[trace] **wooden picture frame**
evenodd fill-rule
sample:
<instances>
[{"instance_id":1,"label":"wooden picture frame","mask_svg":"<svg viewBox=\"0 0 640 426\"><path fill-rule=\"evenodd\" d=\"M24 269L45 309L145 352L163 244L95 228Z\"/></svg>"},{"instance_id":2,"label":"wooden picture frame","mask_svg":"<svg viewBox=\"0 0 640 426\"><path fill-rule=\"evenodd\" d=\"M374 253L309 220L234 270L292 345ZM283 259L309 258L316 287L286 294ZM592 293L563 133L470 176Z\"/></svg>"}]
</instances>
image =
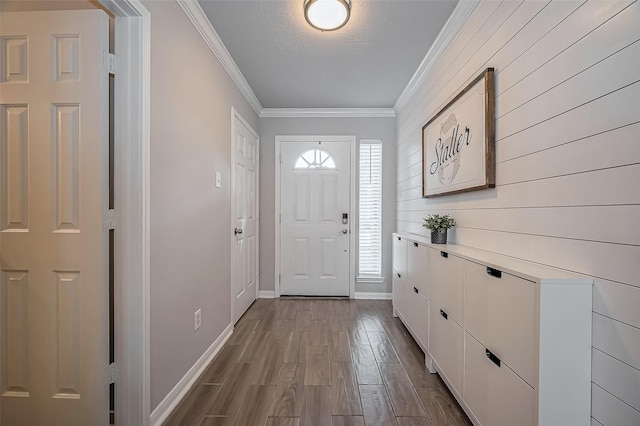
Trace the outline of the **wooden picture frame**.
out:
<instances>
[{"instance_id":1,"label":"wooden picture frame","mask_svg":"<svg viewBox=\"0 0 640 426\"><path fill-rule=\"evenodd\" d=\"M422 197L428 198L495 187L495 108L494 68L487 68L422 127Z\"/></svg>"}]
</instances>

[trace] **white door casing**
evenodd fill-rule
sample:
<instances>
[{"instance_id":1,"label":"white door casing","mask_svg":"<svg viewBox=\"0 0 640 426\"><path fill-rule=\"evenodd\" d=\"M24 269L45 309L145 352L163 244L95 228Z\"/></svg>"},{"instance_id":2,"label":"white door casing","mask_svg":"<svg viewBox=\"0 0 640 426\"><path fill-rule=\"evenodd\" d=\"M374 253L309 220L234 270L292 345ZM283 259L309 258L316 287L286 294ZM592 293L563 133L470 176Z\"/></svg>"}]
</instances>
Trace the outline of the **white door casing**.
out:
<instances>
[{"instance_id":1,"label":"white door casing","mask_svg":"<svg viewBox=\"0 0 640 426\"><path fill-rule=\"evenodd\" d=\"M277 211L276 239L279 244L276 291L278 295L352 296L353 270L352 227L353 219L353 182L355 137L330 137L314 136L310 137L277 137L278 165ZM314 164L309 165L308 161L325 161L322 165ZM347 224L343 223L343 214L347 214Z\"/></svg>"},{"instance_id":2,"label":"white door casing","mask_svg":"<svg viewBox=\"0 0 640 426\"><path fill-rule=\"evenodd\" d=\"M115 204L117 208L117 234L114 250L114 261L115 357L116 361L115 376L117 391L115 397L115 408L118 425L148 426L151 422L150 397L149 308L150 304L149 219L150 105L150 14L139 0L97 0L115 16L115 50L117 54L114 101L115 105L114 126L114 172Z\"/></svg>"},{"instance_id":3,"label":"white door casing","mask_svg":"<svg viewBox=\"0 0 640 426\"><path fill-rule=\"evenodd\" d=\"M2 64L0 107L1 182L0 187L0 296L0 360L0 423L67 425L108 424L108 390L103 377L108 361L108 234L104 226L108 204L108 75L103 66L103 53L108 51L108 18L104 12L97 10L54 12L3 13L0 19Z\"/></svg>"},{"instance_id":4,"label":"white door casing","mask_svg":"<svg viewBox=\"0 0 640 426\"><path fill-rule=\"evenodd\" d=\"M258 226L259 222L258 207L258 186L259 140L257 134L233 107L232 109L232 174L231 178L232 220L231 228L232 240L232 323L236 323L258 296Z\"/></svg>"}]
</instances>

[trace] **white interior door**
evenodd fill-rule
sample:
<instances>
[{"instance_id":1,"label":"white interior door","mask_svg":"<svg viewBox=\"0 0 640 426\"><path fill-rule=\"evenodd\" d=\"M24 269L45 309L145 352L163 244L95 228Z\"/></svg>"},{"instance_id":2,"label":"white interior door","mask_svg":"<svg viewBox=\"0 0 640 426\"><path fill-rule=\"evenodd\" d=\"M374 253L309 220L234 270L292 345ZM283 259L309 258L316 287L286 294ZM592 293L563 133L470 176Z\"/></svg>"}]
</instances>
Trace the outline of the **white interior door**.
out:
<instances>
[{"instance_id":1,"label":"white interior door","mask_svg":"<svg viewBox=\"0 0 640 426\"><path fill-rule=\"evenodd\" d=\"M327 141L301 142L283 142L280 146L280 210L281 214L280 237L280 294L288 295L348 296L350 288L350 225L352 218L350 209L351 201L351 145L346 142ZM343 215L347 215L345 220L343 224Z\"/></svg>"},{"instance_id":2,"label":"white interior door","mask_svg":"<svg viewBox=\"0 0 640 426\"><path fill-rule=\"evenodd\" d=\"M108 18L104 12L97 10L53 12L2 13L0 25L0 299L0 424L5 425L108 425L108 388L104 383L103 375L108 362L108 233L102 225L108 206L108 75L102 68L103 52L108 50Z\"/></svg>"},{"instance_id":3,"label":"white interior door","mask_svg":"<svg viewBox=\"0 0 640 426\"><path fill-rule=\"evenodd\" d=\"M232 271L232 317L234 324L257 298L258 262L257 252L258 248L258 202L257 198L258 136L237 114L234 109L232 116L232 130L233 134L232 143L232 201L233 234Z\"/></svg>"}]
</instances>

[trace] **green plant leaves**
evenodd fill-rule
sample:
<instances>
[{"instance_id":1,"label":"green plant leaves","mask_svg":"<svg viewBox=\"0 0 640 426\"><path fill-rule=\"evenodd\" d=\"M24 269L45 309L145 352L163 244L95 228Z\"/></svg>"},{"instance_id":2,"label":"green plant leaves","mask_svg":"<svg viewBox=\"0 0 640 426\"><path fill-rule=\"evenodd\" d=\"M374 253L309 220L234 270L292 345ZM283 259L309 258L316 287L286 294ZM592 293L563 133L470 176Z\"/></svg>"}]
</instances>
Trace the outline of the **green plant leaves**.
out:
<instances>
[{"instance_id":1,"label":"green plant leaves","mask_svg":"<svg viewBox=\"0 0 640 426\"><path fill-rule=\"evenodd\" d=\"M443 215L436 214L432 214L425 218L422 226L432 231L444 232L446 230L456 225L455 219L447 214Z\"/></svg>"}]
</instances>

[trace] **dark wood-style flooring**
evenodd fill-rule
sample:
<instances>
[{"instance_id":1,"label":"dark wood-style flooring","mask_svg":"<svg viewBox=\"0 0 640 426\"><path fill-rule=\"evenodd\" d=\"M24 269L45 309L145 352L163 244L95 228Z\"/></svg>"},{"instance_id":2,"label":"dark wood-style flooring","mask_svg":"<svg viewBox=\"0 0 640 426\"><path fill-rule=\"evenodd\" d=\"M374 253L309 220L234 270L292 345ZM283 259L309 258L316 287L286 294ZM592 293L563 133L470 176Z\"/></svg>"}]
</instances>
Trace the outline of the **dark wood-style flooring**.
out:
<instances>
[{"instance_id":1,"label":"dark wood-style flooring","mask_svg":"<svg viewBox=\"0 0 640 426\"><path fill-rule=\"evenodd\" d=\"M466 416L438 376L430 374L424 365L424 355L399 319L392 317L391 301L332 299L258 299L238 322L232 335L194 386L165 422L166 426L184 425L293 426L352 426L356 425L417 426L471 425Z\"/></svg>"}]
</instances>

